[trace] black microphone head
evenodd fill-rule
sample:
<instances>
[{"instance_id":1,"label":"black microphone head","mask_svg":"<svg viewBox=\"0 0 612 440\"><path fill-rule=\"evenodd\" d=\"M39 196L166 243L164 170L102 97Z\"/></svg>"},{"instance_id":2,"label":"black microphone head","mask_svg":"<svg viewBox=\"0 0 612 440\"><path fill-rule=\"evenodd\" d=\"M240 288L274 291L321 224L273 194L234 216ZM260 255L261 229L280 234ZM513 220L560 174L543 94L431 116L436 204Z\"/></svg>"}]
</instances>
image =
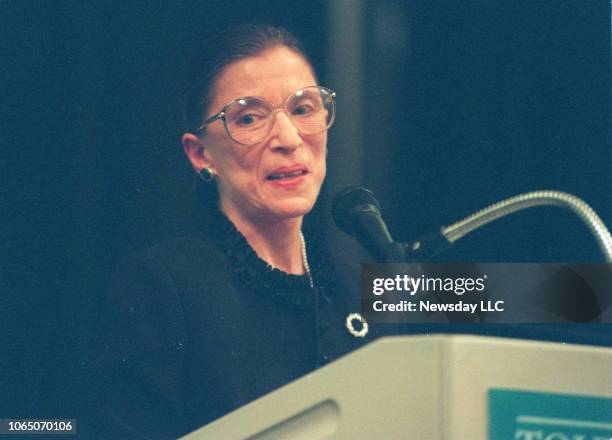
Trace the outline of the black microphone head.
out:
<instances>
[{"instance_id":1,"label":"black microphone head","mask_svg":"<svg viewBox=\"0 0 612 440\"><path fill-rule=\"evenodd\" d=\"M332 205L332 216L337 227L349 235L354 235L355 214L365 208L376 211L378 214L380 210L380 205L374 196L373 192L365 188L357 186L350 186L336 193Z\"/></svg>"}]
</instances>

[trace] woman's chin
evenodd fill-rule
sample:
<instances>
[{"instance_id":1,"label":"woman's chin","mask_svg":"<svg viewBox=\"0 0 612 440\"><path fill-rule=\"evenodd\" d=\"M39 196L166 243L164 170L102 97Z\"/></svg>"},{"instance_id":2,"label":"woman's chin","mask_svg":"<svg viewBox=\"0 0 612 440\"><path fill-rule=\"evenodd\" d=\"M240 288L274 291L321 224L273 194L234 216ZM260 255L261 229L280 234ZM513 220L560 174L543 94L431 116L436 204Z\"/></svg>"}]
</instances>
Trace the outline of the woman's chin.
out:
<instances>
[{"instance_id":1,"label":"woman's chin","mask_svg":"<svg viewBox=\"0 0 612 440\"><path fill-rule=\"evenodd\" d=\"M297 197L272 204L269 208L276 218L292 218L301 217L307 214L313 207L315 201L308 198L301 198Z\"/></svg>"}]
</instances>

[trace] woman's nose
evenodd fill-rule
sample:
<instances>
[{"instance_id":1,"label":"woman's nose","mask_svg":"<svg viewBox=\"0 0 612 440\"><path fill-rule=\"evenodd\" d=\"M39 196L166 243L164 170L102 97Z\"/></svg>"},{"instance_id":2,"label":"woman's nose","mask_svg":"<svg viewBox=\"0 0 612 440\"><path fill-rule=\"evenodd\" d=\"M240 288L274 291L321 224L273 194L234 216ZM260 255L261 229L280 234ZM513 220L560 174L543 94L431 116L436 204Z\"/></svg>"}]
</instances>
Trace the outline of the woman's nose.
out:
<instances>
[{"instance_id":1,"label":"woman's nose","mask_svg":"<svg viewBox=\"0 0 612 440\"><path fill-rule=\"evenodd\" d=\"M281 109L278 109L273 116L272 124L273 124L270 135L269 145L271 148L292 151L299 147L303 141L297 129L286 112Z\"/></svg>"}]
</instances>

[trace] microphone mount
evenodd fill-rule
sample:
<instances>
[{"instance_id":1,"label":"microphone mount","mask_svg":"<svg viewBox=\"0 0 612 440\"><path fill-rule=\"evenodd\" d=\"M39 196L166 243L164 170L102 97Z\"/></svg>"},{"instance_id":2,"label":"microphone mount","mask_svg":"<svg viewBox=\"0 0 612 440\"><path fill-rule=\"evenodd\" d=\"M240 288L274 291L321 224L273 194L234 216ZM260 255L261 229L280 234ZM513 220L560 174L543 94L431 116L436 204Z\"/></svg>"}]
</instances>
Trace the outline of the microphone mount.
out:
<instances>
[{"instance_id":1,"label":"microphone mount","mask_svg":"<svg viewBox=\"0 0 612 440\"><path fill-rule=\"evenodd\" d=\"M612 263L612 236L601 219L589 205L577 197L564 192L549 190L543 190L521 194L501 201L491 205L465 218L446 227L442 227L439 232L430 234L422 239L404 245L409 258L419 259L439 253L470 233L496 220L527 208L542 206L555 206L568 209L584 221L594 236L607 262Z\"/></svg>"}]
</instances>

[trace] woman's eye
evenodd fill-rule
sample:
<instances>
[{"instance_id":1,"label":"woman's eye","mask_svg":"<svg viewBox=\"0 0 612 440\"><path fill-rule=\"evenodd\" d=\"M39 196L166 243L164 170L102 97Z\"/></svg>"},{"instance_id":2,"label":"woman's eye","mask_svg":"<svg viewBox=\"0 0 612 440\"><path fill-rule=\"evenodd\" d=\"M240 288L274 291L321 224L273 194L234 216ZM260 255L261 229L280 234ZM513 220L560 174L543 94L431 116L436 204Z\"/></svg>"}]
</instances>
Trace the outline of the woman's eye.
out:
<instances>
[{"instance_id":1,"label":"woman's eye","mask_svg":"<svg viewBox=\"0 0 612 440\"><path fill-rule=\"evenodd\" d=\"M313 110L311 106L304 105L300 105L292 110L292 115L302 116L306 115L312 112Z\"/></svg>"},{"instance_id":2,"label":"woman's eye","mask_svg":"<svg viewBox=\"0 0 612 440\"><path fill-rule=\"evenodd\" d=\"M236 123L240 125L250 125L254 124L257 120L257 116L254 114L245 114L236 118Z\"/></svg>"}]
</instances>

